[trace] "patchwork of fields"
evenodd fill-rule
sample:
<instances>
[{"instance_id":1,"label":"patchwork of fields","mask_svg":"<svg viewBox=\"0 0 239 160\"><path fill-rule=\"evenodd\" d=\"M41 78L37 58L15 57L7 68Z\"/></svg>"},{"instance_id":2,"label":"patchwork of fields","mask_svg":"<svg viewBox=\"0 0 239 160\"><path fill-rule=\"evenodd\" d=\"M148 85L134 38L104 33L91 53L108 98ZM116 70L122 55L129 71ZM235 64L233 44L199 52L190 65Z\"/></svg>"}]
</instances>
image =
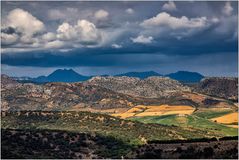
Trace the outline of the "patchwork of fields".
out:
<instances>
[{"instance_id":1,"label":"patchwork of fields","mask_svg":"<svg viewBox=\"0 0 239 160\"><path fill-rule=\"evenodd\" d=\"M150 106L138 105L124 112L113 114L112 115L120 118L127 119L131 120L149 124L150 123L161 124L171 126L179 126L185 128L194 128L213 131L216 134L222 134L228 136L236 136L238 133L238 112L232 109L228 108L195 108L190 106L182 105L175 105L169 106L171 105Z\"/></svg>"}]
</instances>

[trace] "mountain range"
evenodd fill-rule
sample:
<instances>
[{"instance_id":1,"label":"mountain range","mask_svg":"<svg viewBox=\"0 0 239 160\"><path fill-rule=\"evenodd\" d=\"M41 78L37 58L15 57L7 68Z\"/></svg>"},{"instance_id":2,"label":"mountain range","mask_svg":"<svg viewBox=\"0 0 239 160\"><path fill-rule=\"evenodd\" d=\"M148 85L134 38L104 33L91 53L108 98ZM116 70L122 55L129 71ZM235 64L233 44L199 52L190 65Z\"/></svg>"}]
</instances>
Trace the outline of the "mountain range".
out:
<instances>
[{"instance_id":1,"label":"mountain range","mask_svg":"<svg viewBox=\"0 0 239 160\"><path fill-rule=\"evenodd\" d=\"M188 86L167 77L161 77L153 76L145 79L141 79L133 77L125 77L127 76L119 77L111 76L105 77L97 76L83 82L71 83L59 83L51 82L44 84L24 83L20 83L5 75L1 75L1 104L2 110L70 110L91 109L95 110L104 109L114 109L119 108L124 109L128 109L134 106L141 105L159 105L163 104L176 105L187 105L197 107L204 107L209 105L218 106L231 106L234 104L226 101L233 100L233 102L237 102L238 92L237 78L208 78L203 80L195 85ZM225 100L220 98L225 98Z\"/></svg>"},{"instance_id":2,"label":"mountain range","mask_svg":"<svg viewBox=\"0 0 239 160\"><path fill-rule=\"evenodd\" d=\"M40 76L36 78L26 77L11 77L14 79L21 82L30 82L37 83L56 82L79 82L88 80L94 76L88 76L82 75L78 73L71 69L58 69L53 72L47 76ZM163 75L153 71L147 71L145 72L129 72L121 74L117 74L113 76L118 77L125 76L129 77L133 77L141 79L145 79L149 77L155 76L160 77L168 77L172 79L174 79L183 83L194 83L198 82L205 77L199 73L196 72L180 71L174 73L166 74L168 75ZM107 77L109 75L100 75L103 77Z\"/></svg>"},{"instance_id":3,"label":"mountain range","mask_svg":"<svg viewBox=\"0 0 239 160\"><path fill-rule=\"evenodd\" d=\"M184 86L175 80L164 77L152 77L142 80L138 78L128 77L94 77L84 82L72 83L59 83L51 82L41 85L30 83L20 83L3 74L1 77L2 81L1 85L2 91L2 110L67 110L87 108L101 109L124 108L129 108L138 104L160 104L176 94L180 94L184 91L188 91L188 87ZM163 98L164 100L158 99Z\"/></svg>"}]
</instances>

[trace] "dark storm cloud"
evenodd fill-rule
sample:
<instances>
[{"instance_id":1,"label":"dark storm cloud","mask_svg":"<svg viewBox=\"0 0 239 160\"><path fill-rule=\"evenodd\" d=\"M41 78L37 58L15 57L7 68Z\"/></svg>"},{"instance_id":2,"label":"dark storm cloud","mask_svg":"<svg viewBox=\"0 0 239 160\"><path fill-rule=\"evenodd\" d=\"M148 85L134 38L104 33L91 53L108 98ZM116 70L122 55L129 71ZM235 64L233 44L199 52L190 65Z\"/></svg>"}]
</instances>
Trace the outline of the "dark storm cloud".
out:
<instances>
[{"instance_id":1,"label":"dark storm cloud","mask_svg":"<svg viewBox=\"0 0 239 160\"><path fill-rule=\"evenodd\" d=\"M121 2L2 2L2 33L7 43L2 45L2 55L1 60L2 64L12 66L55 67L111 67L113 68L118 66L135 70L140 65L142 68L150 66L157 71L157 67L165 68L167 65L168 70L176 70L181 67L175 64L186 61L190 62L200 57L200 65L195 66L184 64L186 69L203 70L203 72L212 73L215 69L207 70L199 67L208 64L207 57L221 57L215 62L215 68L219 68L223 65L228 65L232 73L236 72L233 68L237 62L236 55L237 57L238 43L237 37L238 31L238 24L237 1L229 2L206 2L201 1L197 2L174 2L176 6L176 10L165 10L161 8L166 2L130 2L125 1ZM45 29L35 33L29 34L25 32L18 34L22 24L17 23L13 28L6 20L11 11L18 8L24 13L28 13L44 24ZM61 27L61 33L59 33L59 27L64 23L68 24ZM91 31L92 35L86 31L91 26ZM25 43L26 40L35 43ZM228 52L230 56L235 58L228 58ZM225 62L220 60L225 58ZM170 16L165 19L164 16ZM225 7L227 3L229 7ZM67 28L71 28L70 32Z\"/></svg>"}]
</instances>

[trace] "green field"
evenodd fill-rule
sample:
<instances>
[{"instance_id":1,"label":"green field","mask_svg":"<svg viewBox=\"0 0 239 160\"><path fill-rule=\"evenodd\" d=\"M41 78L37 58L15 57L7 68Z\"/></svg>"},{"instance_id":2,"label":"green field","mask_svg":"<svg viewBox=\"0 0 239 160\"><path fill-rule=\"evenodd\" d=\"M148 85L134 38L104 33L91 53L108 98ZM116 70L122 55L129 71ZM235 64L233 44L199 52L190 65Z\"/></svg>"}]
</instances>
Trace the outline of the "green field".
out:
<instances>
[{"instance_id":1,"label":"green field","mask_svg":"<svg viewBox=\"0 0 239 160\"><path fill-rule=\"evenodd\" d=\"M238 130L235 128L228 127L224 125L213 122L205 118L200 117L196 115L186 115L182 116L176 115L167 115L163 116L156 116L138 117L134 117L129 119L145 123L153 123L166 125L173 126L179 126L185 128L195 128L207 131L215 132L213 133L217 134L222 134L226 136L237 136L238 134ZM204 116L207 116L212 117L216 115L208 112L208 115L204 113ZM219 115L218 113L215 114Z\"/></svg>"},{"instance_id":2,"label":"green field","mask_svg":"<svg viewBox=\"0 0 239 160\"><path fill-rule=\"evenodd\" d=\"M218 111L212 110L209 110L205 111L198 111L193 114L193 115L197 115L196 116L204 118L209 119L222 116L233 112L233 110L226 110Z\"/></svg>"}]
</instances>

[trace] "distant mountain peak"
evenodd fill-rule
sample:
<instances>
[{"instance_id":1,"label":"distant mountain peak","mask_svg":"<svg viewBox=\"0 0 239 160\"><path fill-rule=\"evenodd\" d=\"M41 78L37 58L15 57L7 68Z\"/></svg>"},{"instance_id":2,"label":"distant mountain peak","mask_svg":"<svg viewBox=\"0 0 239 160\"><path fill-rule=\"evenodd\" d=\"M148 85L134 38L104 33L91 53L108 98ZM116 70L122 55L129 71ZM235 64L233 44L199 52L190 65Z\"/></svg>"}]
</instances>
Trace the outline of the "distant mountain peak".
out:
<instances>
[{"instance_id":1,"label":"distant mountain peak","mask_svg":"<svg viewBox=\"0 0 239 160\"><path fill-rule=\"evenodd\" d=\"M196 72L184 71L178 71L174 73L171 73L164 76L166 76L179 81L185 83L193 83L200 82L200 80L201 80L205 77L201 74Z\"/></svg>"},{"instance_id":2,"label":"distant mountain peak","mask_svg":"<svg viewBox=\"0 0 239 160\"><path fill-rule=\"evenodd\" d=\"M91 77L81 75L77 73L77 72L72 69L58 69L52 72L52 73L45 77L41 76L35 79L34 80L34 81L39 82L75 82L88 80Z\"/></svg>"}]
</instances>

